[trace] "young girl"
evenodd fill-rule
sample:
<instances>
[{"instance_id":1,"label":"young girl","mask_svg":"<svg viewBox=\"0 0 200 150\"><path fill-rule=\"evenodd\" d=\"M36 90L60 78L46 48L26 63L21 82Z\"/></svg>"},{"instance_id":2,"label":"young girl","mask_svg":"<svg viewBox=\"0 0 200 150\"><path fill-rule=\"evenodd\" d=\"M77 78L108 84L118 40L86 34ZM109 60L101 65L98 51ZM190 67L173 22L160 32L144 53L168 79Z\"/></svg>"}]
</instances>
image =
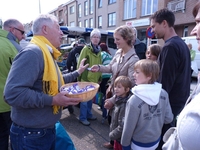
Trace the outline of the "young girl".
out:
<instances>
[{"instance_id":1,"label":"young girl","mask_svg":"<svg viewBox=\"0 0 200 150\"><path fill-rule=\"evenodd\" d=\"M123 124L125 112L126 103L128 99L129 99L131 95L130 90L132 86L132 84L129 78L125 76L121 76L117 77L114 83L114 90L116 97L115 96L116 101L114 106L114 110L112 112L112 117L110 127L110 131L109 136L111 140L114 140L114 150L122 150L122 147L120 143L123 128ZM106 103L105 104L106 106Z\"/></svg>"},{"instance_id":2,"label":"young girl","mask_svg":"<svg viewBox=\"0 0 200 150\"><path fill-rule=\"evenodd\" d=\"M159 74L159 66L156 61L148 60L149 59L144 59L137 62L134 66L134 73L133 75L135 80L136 86L131 89L133 94L127 102L125 116L123 131L121 141L122 147L123 145L123 150L131 150L129 149L138 150L155 150L158 145L160 140L161 132L163 125L172 122L173 116L169 102L168 95L166 91L162 89L162 85L156 82Z\"/></svg>"},{"instance_id":3,"label":"young girl","mask_svg":"<svg viewBox=\"0 0 200 150\"><path fill-rule=\"evenodd\" d=\"M153 44L149 46L146 52L146 59L148 59L156 61L162 49L162 47L158 44Z\"/></svg>"}]
</instances>

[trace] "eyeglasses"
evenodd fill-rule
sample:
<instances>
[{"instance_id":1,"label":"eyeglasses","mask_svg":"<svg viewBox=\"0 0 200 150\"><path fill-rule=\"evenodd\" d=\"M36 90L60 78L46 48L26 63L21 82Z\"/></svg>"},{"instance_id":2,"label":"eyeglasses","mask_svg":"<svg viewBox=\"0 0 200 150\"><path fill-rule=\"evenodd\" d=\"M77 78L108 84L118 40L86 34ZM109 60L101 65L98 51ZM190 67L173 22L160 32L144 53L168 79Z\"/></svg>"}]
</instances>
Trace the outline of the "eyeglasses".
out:
<instances>
[{"instance_id":1,"label":"eyeglasses","mask_svg":"<svg viewBox=\"0 0 200 150\"><path fill-rule=\"evenodd\" d=\"M24 35L25 31L23 31L15 27L12 27L15 29L21 32L22 35Z\"/></svg>"}]
</instances>

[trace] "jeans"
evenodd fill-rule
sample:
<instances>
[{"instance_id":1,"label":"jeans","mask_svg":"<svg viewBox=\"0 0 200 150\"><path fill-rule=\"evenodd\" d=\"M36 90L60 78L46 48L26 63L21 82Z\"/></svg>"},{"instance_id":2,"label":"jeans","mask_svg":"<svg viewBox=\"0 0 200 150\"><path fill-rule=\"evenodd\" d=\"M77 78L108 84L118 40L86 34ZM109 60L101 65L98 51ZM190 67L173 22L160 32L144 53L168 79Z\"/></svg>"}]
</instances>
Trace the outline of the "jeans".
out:
<instances>
[{"instance_id":1,"label":"jeans","mask_svg":"<svg viewBox=\"0 0 200 150\"><path fill-rule=\"evenodd\" d=\"M10 111L8 112L0 113L0 149L3 150L8 150L9 140L10 129L12 122L10 116Z\"/></svg>"},{"instance_id":2,"label":"jeans","mask_svg":"<svg viewBox=\"0 0 200 150\"><path fill-rule=\"evenodd\" d=\"M13 123L10 130L10 137L13 150L53 150L55 149L55 145L56 133L55 128L44 129L40 128L27 128L20 126L19 126L14 123Z\"/></svg>"},{"instance_id":3,"label":"jeans","mask_svg":"<svg viewBox=\"0 0 200 150\"><path fill-rule=\"evenodd\" d=\"M103 96L102 101L102 116L103 118L107 118L107 110L104 106L105 100L106 99L105 96Z\"/></svg>"},{"instance_id":4,"label":"jeans","mask_svg":"<svg viewBox=\"0 0 200 150\"><path fill-rule=\"evenodd\" d=\"M92 100L90 100L86 102L81 102L80 105L80 114L79 119L80 121L84 121L88 119L86 118L91 118L93 116L91 111L92 107Z\"/></svg>"}]
</instances>

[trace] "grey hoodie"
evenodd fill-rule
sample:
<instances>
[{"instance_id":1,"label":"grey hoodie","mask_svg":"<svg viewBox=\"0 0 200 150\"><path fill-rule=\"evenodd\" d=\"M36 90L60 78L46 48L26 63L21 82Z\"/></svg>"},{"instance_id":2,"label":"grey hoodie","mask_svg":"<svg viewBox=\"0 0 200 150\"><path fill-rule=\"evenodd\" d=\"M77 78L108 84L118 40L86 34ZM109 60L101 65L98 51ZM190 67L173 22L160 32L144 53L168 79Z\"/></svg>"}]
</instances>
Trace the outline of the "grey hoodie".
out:
<instances>
[{"instance_id":1,"label":"grey hoodie","mask_svg":"<svg viewBox=\"0 0 200 150\"><path fill-rule=\"evenodd\" d=\"M145 144L157 141L160 137L163 124L166 124L172 122L173 118L173 116L169 102L168 95L166 91L161 88L162 87L160 83L155 83L153 84L144 84L138 85L132 88L133 95L127 102L125 115L124 126L121 141L122 146L126 148L130 146L131 145L131 141L133 140L142 144L145 143Z\"/></svg>"}]
</instances>

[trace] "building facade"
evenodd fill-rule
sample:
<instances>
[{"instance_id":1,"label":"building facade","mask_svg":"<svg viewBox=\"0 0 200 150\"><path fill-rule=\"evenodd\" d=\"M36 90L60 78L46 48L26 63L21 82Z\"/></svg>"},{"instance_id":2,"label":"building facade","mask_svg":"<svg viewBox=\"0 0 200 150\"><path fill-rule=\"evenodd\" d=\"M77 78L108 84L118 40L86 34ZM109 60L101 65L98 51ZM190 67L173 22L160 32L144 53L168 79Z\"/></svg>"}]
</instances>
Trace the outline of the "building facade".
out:
<instances>
[{"instance_id":1,"label":"building facade","mask_svg":"<svg viewBox=\"0 0 200 150\"><path fill-rule=\"evenodd\" d=\"M85 27L96 28L107 30L113 30L119 26L124 24L135 27L138 31L138 38L146 44L148 40L146 36L146 29L150 26L150 22L149 18L151 14L158 10L166 7L174 12L176 18L175 25L175 29L178 35L181 37L189 36L191 31L195 25L194 19L192 15L192 10L194 6L199 0L71 0L66 3L59 6L55 9L48 13L56 15L58 17L60 25ZM157 42L159 43L163 43L163 40L152 39L149 44Z\"/></svg>"}]
</instances>

